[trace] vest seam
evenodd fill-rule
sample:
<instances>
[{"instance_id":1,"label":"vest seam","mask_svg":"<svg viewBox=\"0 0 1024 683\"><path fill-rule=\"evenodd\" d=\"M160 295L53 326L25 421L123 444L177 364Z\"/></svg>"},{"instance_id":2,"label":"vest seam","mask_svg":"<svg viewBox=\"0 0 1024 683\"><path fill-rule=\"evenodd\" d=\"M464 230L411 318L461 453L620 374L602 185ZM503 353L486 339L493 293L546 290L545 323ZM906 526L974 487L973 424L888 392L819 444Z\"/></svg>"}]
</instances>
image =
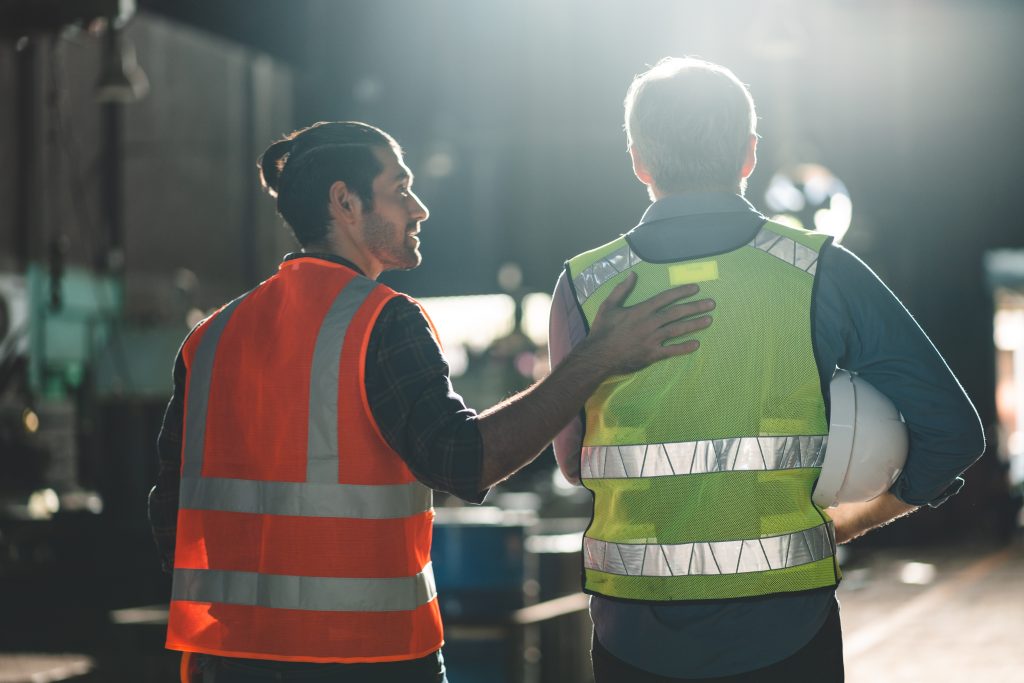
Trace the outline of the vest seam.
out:
<instances>
[{"instance_id":1,"label":"vest seam","mask_svg":"<svg viewBox=\"0 0 1024 683\"><path fill-rule=\"evenodd\" d=\"M370 407L366 387L365 377L366 357L372 332L385 305L400 295L384 285L377 284L367 297L372 296L377 287L383 287L387 292L387 296L382 299L370 316L363 337L360 341L360 346L357 373L361 407L371 426L376 437L394 453L394 450L384 437Z\"/></svg>"},{"instance_id":2,"label":"vest seam","mask_svg":"<svg viewBox=\"0 0 1024 683\"><path fill-rule=\"evenodd\" d=\"M730 542L760 540L764 540L786 536L790 536L826 526L832 523L831 520L823 520L822 524L817 524L806 528L788 532L753 538L724 538L711 541L684 541L676 543L631 543L607 540L602 538L590 537L593 540L620 545L633 545L642 546L657 545L661 546L668 545L682 545L694 543L707 543Z\"/></svg>"},{"instance_id":3,"label":"vest seam","mask_svg":"<svg viewBox=\"0 0 1024 683\"><path fill-rule=\"evenodd\" d=\"M579 412L579 417L581 421L580 446L577 462L581 485L591 495L591 511L596 504L596 495L594 491L585 485L582 474L583 470L582 457L587 427L586 408L585 401ZM574 282L570 261L566 260L564 267L567 284L584 326L585 335L590 336L590 325L584 312ZM581 557L580 570L581 586L586 586L586 567ZM584 531L585 536L594 523L594 516L592 512L589 524Z\"/></svg>"},{"instance_id":4,"label":"vest seam","mask_svg":"<svg viewBox=\"0 0 1024 683\"><path fill-rule=\"evenodd\" d=\"M604 594L589 588L583 587L582 592L588 595L606 600L627 604L643 604L653 606L707 605L717 603L730 603L738 601L746 602L768 600L781 595L788 595L800 593L827 592L834 592L837 584L786 591L776 591L769 593L747 596L724 598L669 600L653 600L626 598ZM675 578L673 577L661 577L665 578Z\"/></svg>"},{"instance_id":5,"label":"vest seam","mask_svg":"<svg viewBox=\"0 0 1024 683\"><path fill-rule=\"evenodd\" d=\"M600 448L630 446L645 446L695 443L736 439L782 438L811 437L827 437L829 432L819 434L796 434L774 435L755 434L753 435L734 435L704 439L694 439L678 441L656 442L619 443L613 444L585 444L584 448Z\"/></svg>"},{"instance_id":6,"label":"vest seam","mask_svg":"<svg viewBox=\"0 0 1024 683\"><path fill-rule=\"evenodd\" d=\"M663 260L659 259L650 259L642 257L637 250L630 238L629 233L623 236L624 239L635 256L643 262L660 265L676 263L684 263L701 259L725 254L739 250L748 245L750 241L763 229L766 224L770 222L766 217L758 225L749 239L738 245L719 250L708 252L702 252L680 259L676 258ZM637 228L642 227L638 225Z\"/></svg>"},{"instance_id":7,"label":"vest seam","mask_svg":"<svg viewBox=\"0 0 1024 683\"><path fill-rule=\"evenodd\" d=\"M816 369L819 356L815 331L816 325L816 299L820 280L818 274L820 269L816 268L814 273L811 291L809 317L811 345ZM819 383L825 414L826 424L830 424L831 406L830 388L826 386L824 378L819 371ZM836 587L840 584L842 579L839 567L837 549L833 534L829 534L829 542L832 549L833 567L833 573ZM818 255L817 264L820 265L823 252L833 243L833 236L828 236L818 249ZM811 503L821 519L826 520L824 512L815 505L812 499ZM814 486L818 483L816 479Z\"/></svg>"}]
</instances>

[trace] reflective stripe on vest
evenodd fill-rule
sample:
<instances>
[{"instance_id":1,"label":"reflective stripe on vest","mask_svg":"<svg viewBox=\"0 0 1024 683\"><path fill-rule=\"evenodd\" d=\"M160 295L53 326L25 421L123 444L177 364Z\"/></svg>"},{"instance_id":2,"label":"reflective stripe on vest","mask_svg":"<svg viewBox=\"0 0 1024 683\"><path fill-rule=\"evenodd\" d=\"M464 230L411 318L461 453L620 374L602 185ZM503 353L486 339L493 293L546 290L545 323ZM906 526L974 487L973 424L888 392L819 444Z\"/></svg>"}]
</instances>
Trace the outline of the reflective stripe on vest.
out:
<instances>
[{"instance_id":1,"label":"reflective stripe on vest","mask_svg":"<svg viewBox=\"0 0 1024 683\"><path fill-rule=\"evenodd\" d=\"M436 587L431 562L419 574L409 577L385 578L347 578L271 575L257 573L215 570L175 569L172 599L296 610L329 611L392 611L413 610L436 598Z\"/></svg>"},{"instance_id":2,"label":"reflective stripe on vest","mask_svg":"<svg viewBox=\"0 0 1024 683\"><path fill-rule=\"evenodd\" d=\"M580 272L572 281L580 304L584 303L607 281L642 261L627 244L623 247L600 259ZM765 229L761 229L749 244L812 275L816 274L816 269L818 256L817 252L791 239Z\"/></svg>"},{"instance_id":3,"label":"reflective stripe on vest","mask_svg":"<svg viewBox=\"0 0 1024 683\"><path fill-rule=\"evenodd\" d=\"M808 564L831 556L834 542L834 528L831 522L807 530L772 537L744 540L671 544L634 544L612 543L587 537L583 539L584 564L586 568L619 575L659 577L734 574L783 569Z\"/></svg>"},{"instance_id":4,"label":"reflective stripe on vest","mask_svg":"<svg viewBox=\"0 0 1024 683\"><path fill-rule=\"evenodd\" d=\"M589 479L652 477L743 470L777 470L807 467L820 467L823 463L827 440L827 436L793 436L789 437L755 437L642 445L602 446L585 446L582 451L582 477Z\"/></svg>"},{"instance_id":5,"label":"reflective stripe on vest","mask_svg":"<svg viewBox=\"0 0 1024 683\"><path fill-rule=\"evenodd\" d=\"M363 519L389 519L403 517L431 510L432 504L432 491L418 482L392 485L366 485L280 482L202 477L181 480L180 506L185 509L206 510L260 514Z\"/></svg>"}]
</instances>

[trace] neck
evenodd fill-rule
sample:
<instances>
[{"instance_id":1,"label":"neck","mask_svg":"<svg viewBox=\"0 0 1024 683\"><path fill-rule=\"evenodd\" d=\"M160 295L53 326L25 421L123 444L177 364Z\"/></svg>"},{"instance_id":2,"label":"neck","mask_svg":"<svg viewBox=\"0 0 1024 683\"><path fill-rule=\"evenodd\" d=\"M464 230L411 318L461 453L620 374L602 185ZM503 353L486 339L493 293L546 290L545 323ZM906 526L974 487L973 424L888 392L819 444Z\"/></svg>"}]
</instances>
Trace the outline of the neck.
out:
<instances>
[{"instance_id":1,"label":"neck","mask_svg":"<svg viewBox=\"0 0 1024 683\"><path fill-rule=\"evenodd\" d=\"M342 258L356 265L367 278L376 281L383 271L380 267L374 268L373 264L367 263L359 257L361 255L351 253L352 250L347 250L329 241L314 243L303 246L301 250L304 253L315 253L328 254Z\"/></svg>"},{"instance_id":2,"label":"neck","mask_svg":"<svg viewBox=\"0 0 1024 683\"><path fill-rule=\"evenodd\" d=\"M718 192L734 194L744 197L745 189L745 185L730 187L719 187L689 188L674 192L665 192L652 184L647 186L649 196L652 201L657 201L666 197L696 193L701 193Z\"/></svg>"}]
</instances>

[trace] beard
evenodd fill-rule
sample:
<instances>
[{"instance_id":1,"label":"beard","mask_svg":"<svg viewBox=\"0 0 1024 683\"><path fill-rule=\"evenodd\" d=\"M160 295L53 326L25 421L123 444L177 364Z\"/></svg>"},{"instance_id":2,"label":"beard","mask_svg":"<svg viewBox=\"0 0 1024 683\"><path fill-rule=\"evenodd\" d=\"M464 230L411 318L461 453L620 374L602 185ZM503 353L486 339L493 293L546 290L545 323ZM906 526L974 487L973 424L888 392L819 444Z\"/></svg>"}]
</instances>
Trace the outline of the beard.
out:
<instances>
[{"instance_id":1,"label":"beard","mask_svg":"<svg viewBox=\"0 0 1024 683\"><path fill-rule=\"evenodd\" d=\"M411 223L401 228L381 217L375 211L366 215L363 231L367 246L372 254L384 266L385 270L408 270L416 267L422 262L422 257L418 249L419 245L418 239L409 235L416 230L416 223Z\"/></svg>"}]
</instances>

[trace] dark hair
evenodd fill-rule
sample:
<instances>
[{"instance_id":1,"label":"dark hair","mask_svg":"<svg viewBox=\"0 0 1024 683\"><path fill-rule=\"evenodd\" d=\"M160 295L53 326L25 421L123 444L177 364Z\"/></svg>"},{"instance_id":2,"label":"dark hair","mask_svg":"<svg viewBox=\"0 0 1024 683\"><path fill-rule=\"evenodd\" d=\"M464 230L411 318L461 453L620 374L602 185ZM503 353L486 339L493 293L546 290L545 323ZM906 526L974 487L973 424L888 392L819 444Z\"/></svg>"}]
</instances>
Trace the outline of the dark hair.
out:
<instances>
[{"instance_id":1,"label":"dark hair","mask_svg":"<svg viewBox=\"0 0 1024 683\"><path fill-rule=\"evenodd\" d=\"M264 151L257 163L263 188L277 200L277 210L303 247L324 242L330 226L329 201L329 188L335 181L343 181L363 202L367 210L372 210L372 182L383 168L372 148L390 146L398 153L399 147L392 137L378 128L359 122L320 122L294 132L274 143Z\"/></svg>"}]
</instances>

